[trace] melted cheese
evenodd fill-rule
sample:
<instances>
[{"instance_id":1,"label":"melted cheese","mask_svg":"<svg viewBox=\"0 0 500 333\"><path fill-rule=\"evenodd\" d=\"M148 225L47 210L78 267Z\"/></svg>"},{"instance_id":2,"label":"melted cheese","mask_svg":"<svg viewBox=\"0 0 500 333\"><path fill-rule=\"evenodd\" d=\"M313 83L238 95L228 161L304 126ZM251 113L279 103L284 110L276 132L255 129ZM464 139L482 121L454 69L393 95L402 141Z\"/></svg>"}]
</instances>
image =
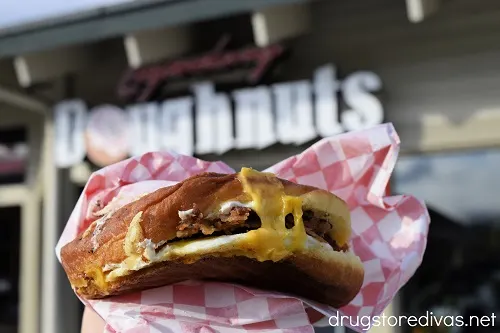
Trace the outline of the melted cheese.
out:
<instances>
[{"instance_id":1,"label":"melted cheese","mask_svg":"<svg viewBox=\"0 0 500 333\"><path fill-rule=\"evenodd\" d=\"M253 204L253 209L261 219L262 227L256 230L248 231L248 239L241 245L250 249L255 253L251 256L260 261L272 260L277 261L284 259L295 251L304 248L307 237L302 218L302 198L286 196L282 183L276 178L274 174L259 172L249 168L243 168L238 176L243 186L244 192L252 198ZM293 214L295 224L293 228L287 229L285 225L285 217L289 214Z\"/></svg>"},{"instance_id":2,"label":"melted cheese","mask_svg":"<svg viewBox=\"0 0 500 333\"><path fill-rule=\"evenodd\" d=\"M107 281L109 282L126 275L132 272L151 265L154 263L172 260L181 260L185 263L191 263L206 255L223 257L242 256L246 256L251 257L254 251L245 246L240 245L248 242L247 234L237 234L204 238L194 241L178 241L170 245L163 247L160 251L151 253L143 256L132 256L120 263L116 264L108 264L103 267ZM308 250L323 251L333 252L331 246L325 242L321 242L310 236L307 236L304 248Z\"/></svg>"},{"instance_id":3,"label":"melted cheese","mask_svg":"<svg viewBox=\"0 0 500 333\"><path fill-rule=\"evenodd\" d=\"M97 267L90 267L92 268L88 268L85 272L85 275L89 277L94 281L95 285L101 289L105 289L107 285L104 274L101 268Z\"/></svg>"},{"instance_id":4,"label":"melted cheese","mask_svg":"<svg viewBox=\"0 0 500 333\"><path fill-rule=\"evenodd\" d=\"M124 251L127 256L141 255L140 242L144 239L143 234L142 228L140 223L142 220L142 211L141 211L135 215L130 224L126 235L124 241Z\"/></svg>"},{"instance_id":5,"label":"melted cheese","mask_svg":"<svg viewBox=\"0 0 500 333\"><path fill-rule=\"evenodd\" d=\"M107 264L102 271L107 272L105 280L110 281L158 262L177 259L181 258L185 262L193 262L203 255L224 256L244 256L253 258L260 261L279 261L302 249L320 246L324 245L307 236L302 219L302 201L300 197L287 196L281 183L272 173L263 173L247 168L243 168L238 176L244 191L252 200L245 203L230 201L221 205L220 212L225 212L234 207L248 207L253 209L261 219L261 228L242 234L213 237L208 237L198 240L186 240L178 241L163 247L160 251L156 252L159 247L165 244L165 240L157 244L142 238L142 229L140 225L142 212L138 213L130 224L124 243L124 248L128 258L118 264ZM294 215L294 227L288 230L285 225L285 218L289 213Z\"/></svg>"}]
</instances>

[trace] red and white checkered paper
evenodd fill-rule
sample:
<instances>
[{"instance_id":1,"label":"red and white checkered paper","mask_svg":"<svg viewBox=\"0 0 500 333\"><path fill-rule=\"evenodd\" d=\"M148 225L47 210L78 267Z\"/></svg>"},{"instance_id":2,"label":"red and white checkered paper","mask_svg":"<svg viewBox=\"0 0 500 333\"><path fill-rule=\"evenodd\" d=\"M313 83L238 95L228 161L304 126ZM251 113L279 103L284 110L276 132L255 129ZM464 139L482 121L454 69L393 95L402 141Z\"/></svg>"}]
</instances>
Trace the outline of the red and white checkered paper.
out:
<instances>
[{"instance_id":1,"label":"red and white checkered paper","mask_svg":"<svg viewBox=\"0 0 500 333\"><path fill-rule=\"evenodd\" d=\"M326 316L342 315L352 317L343 324L359 332L368 330L366 318L380 315L398 291L414 273L421 262L424 253L430 220L425 204L411 196L385 196L388 182L396 162L399 149L399 138L391 124L384 124L370 129L323 139L300 154L286 159L267 170L282 178L328 190L344 199L351 209L353 235L351 241L352 249L362 260L365 270L365 277L362 289L351 303L338 311L331 307L288 295L224 283L211 283L191 281L97 301L85 301L108 323L104 332L145 333L239 333L248 332L297 333L314 332L308 316L313 308ZM72 240L92 222L98 200L106 204L116 197L113 205L118 207L136 199L138 195L171 185L193 175L204 172L234 173L232 169L221 162L208 162L170 152L156 152L129 159L102 169L92 174L63 232L56 249L58 257L62 246Z\"/></svg>"}]
</instances>

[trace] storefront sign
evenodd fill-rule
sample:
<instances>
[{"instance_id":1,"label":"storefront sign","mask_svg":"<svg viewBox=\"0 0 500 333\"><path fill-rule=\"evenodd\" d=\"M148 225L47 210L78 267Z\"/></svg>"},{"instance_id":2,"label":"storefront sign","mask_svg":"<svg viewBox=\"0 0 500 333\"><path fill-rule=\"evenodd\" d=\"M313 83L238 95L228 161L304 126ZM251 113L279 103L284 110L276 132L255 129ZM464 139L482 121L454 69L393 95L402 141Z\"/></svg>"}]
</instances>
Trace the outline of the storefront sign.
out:
<instances>
[{"instance_id":1,"label":"storefront sign","mask_svg":"<svg viewBox=\"0 0 500 333\"><path fill-rule=\"evenodd\" d=\"M98 106L88 110L84 102L80 100L63 101L55 107L56 127L56 162L59 167L68 167L82 161L86 155L95 163L102 166L122 159L128 155L139 155L149 151L170 150L187 155L216 153L222 154L232 149L262 149L276 143L301 145L318 137L323 137L374 126L383 121L383 108L377 97L371 93L381 89L381 80L375 73L363 71L351 74L342 81L337 79L335 67L330 64L315 70L312 80L307 80L279 83L268 86L264 85L234 90L230 93L217 92L212 82L201 82L192 86L193 95L156 102L135 103L123 110L115 106ZM340 111L339 91L346 108Z\"/></svg>"},{"instance_id":2,"label":"storefront sign","mask_svg":"<svg viewBox=\"0 0 500 333\"><path fill-rule=\"evenodd\" d=\"M206 75L216 72L225 72L239 68L248 68L247 82L252 85L258 82L258 81L273 62L284 53L284 47L280 45L273 45L266 47L252 47L241 50L227 51L222 52L227 41L223 39L212 51L202 56L185 59L175 60L165 64L147 66L137 69L133 69L127 72L119 84L118 90L118 94L123 100L138 102L143 102L151 99L152 95L159 90L159 88L169 82L189 77L206 77Z\"/></svg>"}]
</instances>

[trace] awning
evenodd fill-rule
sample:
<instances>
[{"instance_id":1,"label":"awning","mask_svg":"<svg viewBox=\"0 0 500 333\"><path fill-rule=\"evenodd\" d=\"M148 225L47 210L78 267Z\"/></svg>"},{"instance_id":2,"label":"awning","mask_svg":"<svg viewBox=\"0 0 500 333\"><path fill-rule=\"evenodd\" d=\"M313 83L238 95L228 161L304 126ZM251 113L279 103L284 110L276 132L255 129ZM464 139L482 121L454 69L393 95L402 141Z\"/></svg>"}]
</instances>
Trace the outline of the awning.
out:
<instances>
[{"instance_id":1,"label":"awning","mask_svg":"<svg viewBox=\"0 0 500 333\"><path fill-rule=\"evenodd\" d=\"M93 42L134 32L178 25L248 12L264 7L291 4L305 3L309 0L247 0L243 1L225 0L149 0L147 1L136 1L110 7L94 9L76 14L11 28L0 31L0 57L7 57L66 46Z\"/></svg>"}]
</instances>

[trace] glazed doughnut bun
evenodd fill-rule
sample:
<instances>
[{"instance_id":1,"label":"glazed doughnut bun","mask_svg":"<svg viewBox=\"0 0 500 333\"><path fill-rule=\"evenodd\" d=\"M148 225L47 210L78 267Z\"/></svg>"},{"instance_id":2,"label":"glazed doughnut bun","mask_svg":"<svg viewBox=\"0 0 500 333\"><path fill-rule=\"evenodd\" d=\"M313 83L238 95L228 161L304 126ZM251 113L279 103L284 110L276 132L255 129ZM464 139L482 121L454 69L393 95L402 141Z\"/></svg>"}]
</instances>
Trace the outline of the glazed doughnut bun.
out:
<instances>
[{"instance_id":1,"label":"glazed doughnut bun","mask_svg":"<svg viewBox=\"0 0 500 333\"><path fill-rule=\"evenodd\" d=\"M267 290L284 292L336 307L344 306L352 300L360 290L365 275L361 260L350 251L348 244L351 232L350 213L345 202L330 192L280 179L270 173L263 173L244 167L239 173L229 174L204 173L189 178L173 186L161 188L115 210L103 209L96 213L96 220L74 240L61 249L62 264L75 291L84 298L94 299L167 285L187 280L209 280L236 283Z\"/></svg>"}]
</instances>

